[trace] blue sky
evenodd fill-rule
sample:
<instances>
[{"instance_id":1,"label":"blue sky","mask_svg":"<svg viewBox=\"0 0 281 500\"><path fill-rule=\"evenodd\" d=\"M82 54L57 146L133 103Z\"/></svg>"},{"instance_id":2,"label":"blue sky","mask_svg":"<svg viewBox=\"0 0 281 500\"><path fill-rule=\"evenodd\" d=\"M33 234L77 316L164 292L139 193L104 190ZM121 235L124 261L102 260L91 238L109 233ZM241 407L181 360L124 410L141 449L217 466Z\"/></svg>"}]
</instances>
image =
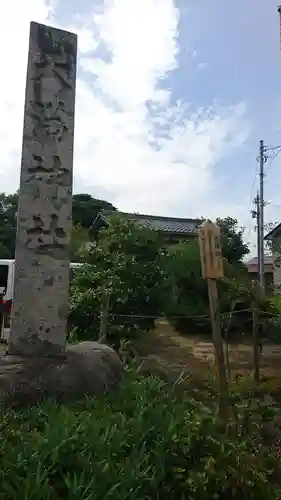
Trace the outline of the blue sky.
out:
<instances>
[{"instance_id":1,"label":"blue sky","mask_svg":"<svg viewBox=\"0 0 281 500\"><path fill-rule=\"evenodd\" d=\"M234 216L247 228L246 237L254 242L255 236L249 210L257 186L256 163L260 138L268 145L281 145L281 58L277 4L272 0L237 0L233 2L218 0L175 0L84 0L63 2L59 0L5 0L1 6L3 28L0 37L1 57L8 69L1 79L0 109L2 120L0 126L0 157L1 191L12 191L18 188L26 64L29 24L33 20L76 31L79 41L79 65L77 81L74 174L75 192L89 192L95 196L107 199L123 210L185 217L202 216ZM267 168L265 194L270 203L266 208L266 221L281 221L281 202L279 194L281 181L281 153Z\"/></svg>"}]
</instances>

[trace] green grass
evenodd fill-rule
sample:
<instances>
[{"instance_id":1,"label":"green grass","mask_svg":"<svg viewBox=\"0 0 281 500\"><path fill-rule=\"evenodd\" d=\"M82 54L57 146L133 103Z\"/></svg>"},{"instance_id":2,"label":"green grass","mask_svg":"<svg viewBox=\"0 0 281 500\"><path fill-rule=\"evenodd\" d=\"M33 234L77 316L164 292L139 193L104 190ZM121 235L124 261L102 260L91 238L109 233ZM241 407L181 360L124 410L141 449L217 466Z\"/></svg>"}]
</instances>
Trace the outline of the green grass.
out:
<instances>
[{"instance_id":1,"label":"green grass","mask_svg":"<svg viewBox=\"0 0 281 500\"><path fill-rule=\"evenodd\" d=\"M275 483L278 478L277 464L258 445L254 446L249 438L242 439L222 433L220 425L213 413L202 404L194 401L181 386L165 382L155 376L140 376L135 366L127 369L124 382L117 392L97 400L86 399L76 405L58 406L52 402L20 412L2 410L0 432L1 500L54 500L58 499L105 500L166 500L170 499L217 500L278 500L280 493Z\"/></svg>"}]
</instances>

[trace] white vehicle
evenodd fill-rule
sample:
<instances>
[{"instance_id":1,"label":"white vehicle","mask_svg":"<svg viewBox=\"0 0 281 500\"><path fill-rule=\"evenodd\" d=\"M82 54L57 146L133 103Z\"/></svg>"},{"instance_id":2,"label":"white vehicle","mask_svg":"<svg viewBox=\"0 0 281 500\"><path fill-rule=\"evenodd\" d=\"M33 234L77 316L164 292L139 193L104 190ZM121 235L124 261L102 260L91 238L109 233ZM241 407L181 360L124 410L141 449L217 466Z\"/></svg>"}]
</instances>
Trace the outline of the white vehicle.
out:
<instances>
[{"instance_id":1,"label":"white vehicle","mask_svg":"<svg viewBox=\"0 0 281 500\"><path fill-rule=\"evenodd\" d=\"M14 279L15 259L0 259L0 293L3 297L3 304L6 305L9 314L0 315L0 340L6 340L9 338L10 330L10 316L12 305L14 283ZM79 268L83 264L79 263L71 263L70 266L71 271L70 275L70 279L73 279L73 274L75 269Z\"/></svg>"}]
</instances>

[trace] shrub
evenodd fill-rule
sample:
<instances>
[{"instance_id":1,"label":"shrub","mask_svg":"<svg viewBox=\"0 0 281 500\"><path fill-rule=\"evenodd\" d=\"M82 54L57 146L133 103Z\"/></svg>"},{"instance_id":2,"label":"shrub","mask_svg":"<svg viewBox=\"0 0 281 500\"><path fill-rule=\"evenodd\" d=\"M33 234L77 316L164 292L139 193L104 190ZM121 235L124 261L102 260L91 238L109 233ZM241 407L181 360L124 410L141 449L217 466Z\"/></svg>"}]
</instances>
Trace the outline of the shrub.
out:
<instances>
[{"instance_id":1,"label":"shrub","mask_svg":"<svg viewBox=\"0 0 281 500\"><path fill-rule=\"evenodd\" d=\"M187 334L202 333L211 333L211 327L207 283L202 277L199 249L198 243L195 239L170 248L167 265L174 284L174 293L166 308L166 316L179 332ZM230 340L238 334L252 334L252 312L253 300L257 300L254 296L251 282L246 274L242 263L232 264L225 260L224 265L226 278L218 280L218 288L219 304L222 325L228 328L228 336ZM276 339L281 337L280 316L277 302L272 299L264 298L258 300L260 315L261 328L263 335L269 338ZM229 316L231 312L231 320L229 325Z\"/></svg>"},{"instance_id":2,"label":"shrub","mask_svg":"<svg viewBox=\"0 0 281 500\"><path fill-rule=\"evenodd\" d=\"M164 302L169 286L169 281L164 266L166 252L163 248L163 243L159 235L154 231L142 228L130 221L121 220L117 215L110 219L108 228L100 231L98 241L92 244L84 254L85 265L78 271L71 287L69 324L71 328L76 327L76 333L79 340L91 339L97 339L98 335L102 308L108 309L107 332L107 341L118 349L121 339L132 339L135 335L153 328L156 318L163 312Z\"/></svg>"},{"instance_id":3,"label":"shrub","mask_svg":"<svg viewBox=\"0 0 281 500\"><path fill-rule=\"evenodd\" d=\"M32 500L67 499L100 500L109 499L154 500L181 499L204 500L271 500L279 498L277 489L272 478L273 470L267 470L269 466L261 451L246 440L229 439L221 433L218 423L212 413L203 406L197 404L176 387L168 384L153 376L142 378L130 367L120 391L97 400L86 400L74 406L57 406L50 402L20 413L9 411L3 414L0 440L1 448L1 498L8 500L21 500L25 498Z\"/></svg>"},{"instance_id":4,"label":"shrub","mask_svg":"<svg viewBox=\"0 0 281 500\"><path fill-rule=\"evenodd\" d=\"M182 243L175 245L169 249L169 258L167 262L168 271L172 278L174 285L174 291L172 299L167 304L165 312L167 317L179 332L184 333L211 332L211 327L209 318L208 297L208 292L206 282L202 278L198 241L194 239L188 242Z\"/></svg>"}]
</instances>

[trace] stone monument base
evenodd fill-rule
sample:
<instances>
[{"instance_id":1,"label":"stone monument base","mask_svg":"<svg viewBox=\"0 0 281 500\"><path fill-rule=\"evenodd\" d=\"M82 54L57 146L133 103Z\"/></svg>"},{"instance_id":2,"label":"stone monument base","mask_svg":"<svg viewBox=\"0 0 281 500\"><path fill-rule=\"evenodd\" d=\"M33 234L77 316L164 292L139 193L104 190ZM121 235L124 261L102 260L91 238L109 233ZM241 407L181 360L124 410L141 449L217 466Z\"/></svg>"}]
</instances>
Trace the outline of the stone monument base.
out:
<instances>
[{"instance_id":1,"label":"stone monument base","mask_svg":"<svg viewBox=\"0 0 281 500\"><path fill-rule=\"evenodd\" d=\"M49 398L59 403L65 403L81 399L85 395L92 397L100 395L118 386L123 377L123 364L115 351L106 345L95 342L83 342L79 344L66 346L65 357L25 357L5 355L0 358L0 401L6 405L13 406L24 406L38 403L45 399Z\"/></svg>"}]
</instances>

